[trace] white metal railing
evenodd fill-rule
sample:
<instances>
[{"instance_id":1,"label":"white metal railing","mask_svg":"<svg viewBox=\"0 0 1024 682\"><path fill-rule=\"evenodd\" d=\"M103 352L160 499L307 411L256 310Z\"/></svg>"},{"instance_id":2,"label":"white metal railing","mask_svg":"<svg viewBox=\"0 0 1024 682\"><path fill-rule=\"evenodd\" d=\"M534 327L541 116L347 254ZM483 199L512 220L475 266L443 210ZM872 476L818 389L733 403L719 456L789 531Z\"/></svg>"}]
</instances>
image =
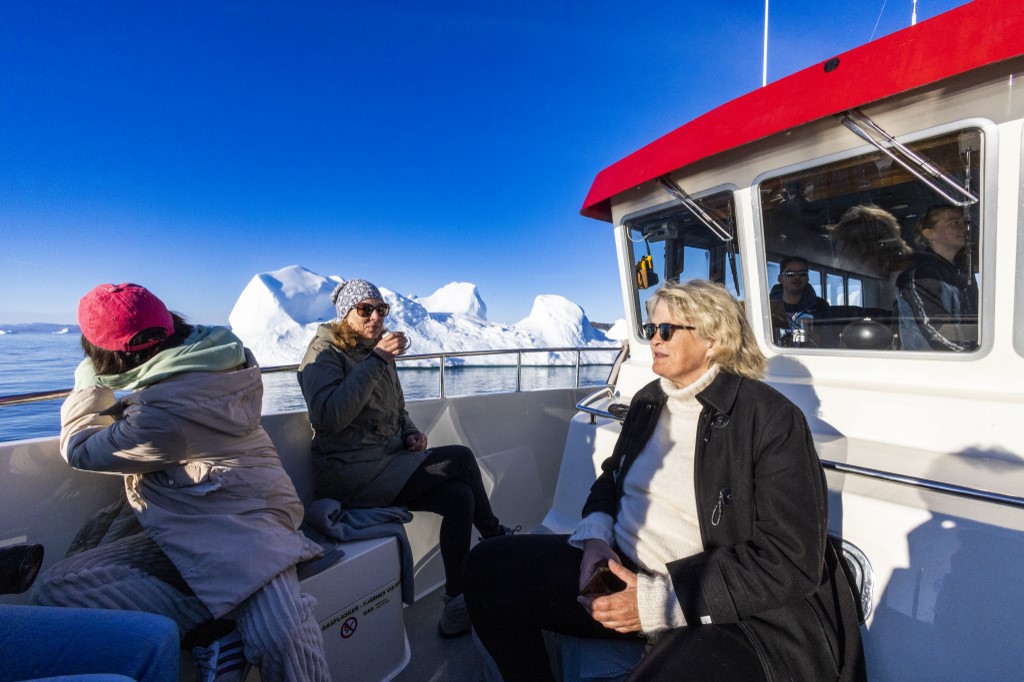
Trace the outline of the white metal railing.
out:
<instances>
[{"instance_id":1,"label":"white metal railing","mask_svg":"<svg viewBox=\"0 0 1024 682\"><path fill-rule=\"evenodd\" d=\"M453 358L516 354L516 385L515 392L522 392L522 380L523 355L534 353L575 353L575 388L579 387L583 353L616 353L616 357L612 365L617 366L621 363L622 355L626 352L627 344L620 346L596 347L580 347L528 348L449 352L402 356L397 357L396 362L405 362L429 360L437 360L439 371L439 397L445 398L445 370L449 360ZM65 398L70 394L71 389L56 390L0 396L0 407L32 403ZM260 368L263 374L269 374L298 371L299 364L292 364Z\"/></svg>"}]
</instances>

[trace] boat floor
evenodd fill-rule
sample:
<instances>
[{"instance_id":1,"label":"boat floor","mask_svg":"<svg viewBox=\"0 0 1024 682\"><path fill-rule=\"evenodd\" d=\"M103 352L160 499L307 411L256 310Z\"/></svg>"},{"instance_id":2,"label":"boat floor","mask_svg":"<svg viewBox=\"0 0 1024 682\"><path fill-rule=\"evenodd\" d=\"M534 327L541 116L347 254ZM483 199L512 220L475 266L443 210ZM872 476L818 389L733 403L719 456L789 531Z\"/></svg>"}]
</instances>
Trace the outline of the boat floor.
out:
<instances>
[{"instance_id":1,"label":"boat floor","mask_svg":"<svg viewBox=\"0 0 1024 682\"><path fill-rule=\"evenodd\" d=\"M484 663L473 642L473 636L467 635L452 639L442 639L437 632L437 624L442 611L441 586L438 589L422 597L414 604L404 608L403 615L411 650L411 659L408 665L393 679L397 682L479 682L484 681Z\"/></svg>"}]
</instances>

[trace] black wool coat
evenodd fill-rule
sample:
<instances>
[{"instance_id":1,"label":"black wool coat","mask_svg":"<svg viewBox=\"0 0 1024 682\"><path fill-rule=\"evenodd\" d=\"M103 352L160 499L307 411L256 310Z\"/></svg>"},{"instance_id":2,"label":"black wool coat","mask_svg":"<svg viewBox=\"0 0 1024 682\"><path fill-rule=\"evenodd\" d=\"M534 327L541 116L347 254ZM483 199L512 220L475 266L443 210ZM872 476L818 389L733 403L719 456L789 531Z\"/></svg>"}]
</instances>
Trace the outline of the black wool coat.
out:
<instances>
[{"instance_id":1,"label":"black wool coat","mask_svg":"<svg viewBox=\"0 0 1024 682\"><path fill-rule=\"evenodd\" d=\"M703 406L698 425L694 476L698 516L704 551L667 564L676 595L691 628L707 624L738 623L757 651L770 680L864 680L863 657L855 601L843 567L827 534L827 485L804 415L793 403L768 385L722 371L696 398ZM613 453L604 463L584 508L583 516L596 511L616 516L626 473L653 432L667 399L657 380L639 390L632 402Z\"/></svg>"}]
</instances>

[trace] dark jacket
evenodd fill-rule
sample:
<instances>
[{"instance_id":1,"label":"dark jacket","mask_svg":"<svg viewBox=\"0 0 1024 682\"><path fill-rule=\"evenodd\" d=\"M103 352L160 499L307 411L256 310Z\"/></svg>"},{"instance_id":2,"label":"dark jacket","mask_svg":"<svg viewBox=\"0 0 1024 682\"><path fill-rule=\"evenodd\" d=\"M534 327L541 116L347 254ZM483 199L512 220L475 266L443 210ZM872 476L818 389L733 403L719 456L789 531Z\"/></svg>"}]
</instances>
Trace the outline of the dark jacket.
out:
<instances>
[{"instance_id":1,"label":"dark jacket","mask_svg":"<svg viewBox=\"0 0 1024 682\"><path fill-rule=\"evenodd\" d=\"M411 452L405 449L404 438L418 431L407 412L394 361L386 361L372 351L372 344L365 343L344 351L332 343L330 325L321 325L308 347L298 372L298 378L314 433L312 444L316 496L337 499L345 507L373 507L389 505L426 456L426 451Z\"/></svg>"},{"instance_id":2,"label":"dark jacket","mask_svg":"<svg viewBox=\"0 0 1024 682\"><path fill-rule=\"evenodd\" d=\"M817 295L810 284L806 285L797 304L786 303L783 298L783 286L776 283L770 291L769 300L774 340L783 346L802 345L812 347L836 347L838 338L831 320L831 309L829 303ZM810 328L809 336L803 342L795 343L792 331L800 328Z\"/></svg>"},{"instance_id":3,"label":"dark jacket","mask_svg":"<svg viewBox=\"0 0 1024 682\"><path fill-rule=\"evenodd\" d=\"M766 384L723 372L696 397L703 406L699 421L695 459L696 502L704 551L667 564L677 597L690 626L699 627L701 623L738 623L758 651L770 680L863 680L864 670L856 608L850 586L827 535L827 486L804 416L794 404ZM605 461L583 510L584 516L595 511L616 516L626 473L653 432L667 397L656 380L635 395L612 456Z\"/></svg>"},{"instance_id":4,"label":"dark jacket","mask_svg":"<svg viewBox=\"0 0 1024 682\"><path fill-rule=\"evenodd\" d=\"M973 277L931 250L925 250L915 256L915 264L897 278L897 309L899 317L900 347L905 350L940 350L960 352L974 350L977 346L978 289Z\"/></svg>"}]
</instances>

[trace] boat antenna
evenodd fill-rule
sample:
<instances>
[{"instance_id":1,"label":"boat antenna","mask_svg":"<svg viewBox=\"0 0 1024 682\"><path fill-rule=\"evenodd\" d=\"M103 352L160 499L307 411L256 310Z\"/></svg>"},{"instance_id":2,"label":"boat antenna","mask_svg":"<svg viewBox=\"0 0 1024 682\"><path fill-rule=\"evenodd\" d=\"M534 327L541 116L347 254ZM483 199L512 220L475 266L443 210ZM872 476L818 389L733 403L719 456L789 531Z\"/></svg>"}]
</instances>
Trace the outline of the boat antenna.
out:
<instances>
[{"instance_id":1,"label":"boat antenna","mask_svg":"<svg viewBox=\"0 0 1024 682\"><path fill-rule=\"evenodd\" d=\"M917 0L913 0L912 9L911 26L916 25L917 19L917 11L916 13Z\"/></svg>"},{"instance_id":2,"label":"boat antenna","mask_svg":"<svg viewBox=\"0 0 1024 682\"><path fill-rule=\"evenodd\" d=\"M763 58L762 81L762 87L766 86L767 70L768 48L768 26L769 0L765 0L764 36L763 41Z\"/></svg>"},{"instance_id":3,"label":"boat antenna","mask_svg":"<svg viewBox=\"0 0 1024 682\"><path fill-rule=\"evenodd\" d=\"M888 0L883 0L882 6L879 13L878 17L876 18L876 22L868 41L874 40L874 36L877 31L878 27L886 6Z\"/></svg>"}]
</instances>

